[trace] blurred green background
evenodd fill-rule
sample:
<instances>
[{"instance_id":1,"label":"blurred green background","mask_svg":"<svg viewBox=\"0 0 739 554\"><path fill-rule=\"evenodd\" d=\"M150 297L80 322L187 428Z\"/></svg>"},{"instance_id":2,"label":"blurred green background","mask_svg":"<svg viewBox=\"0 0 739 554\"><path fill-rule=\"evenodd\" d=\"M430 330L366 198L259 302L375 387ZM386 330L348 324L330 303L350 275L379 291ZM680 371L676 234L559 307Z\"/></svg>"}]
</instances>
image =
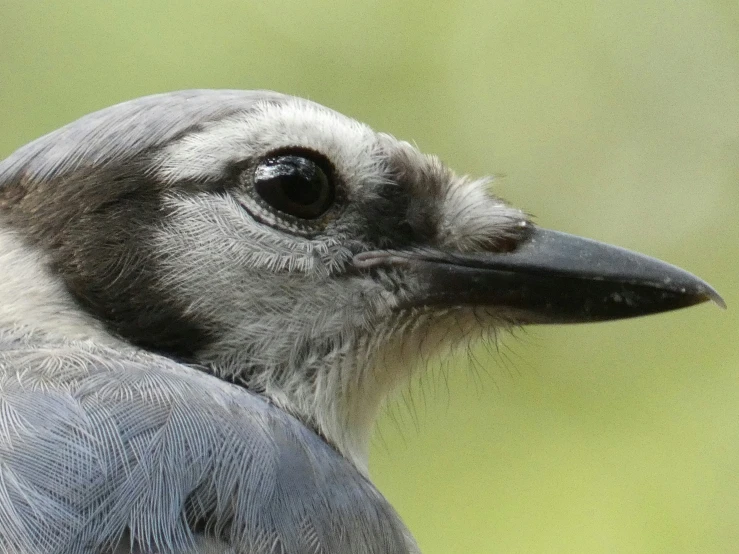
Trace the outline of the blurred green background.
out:
<instances>
[{"instance_id":1,"label":"blurred green background","mask_svg":"<svg viewBox=\"0 0 739 554\"><path fill-rule=\"evenodd\" d=\"M499 353L482 348L426 375L379 423L371 467L377 484L399 510L426 553L636 553L739 552L739 7L737 0L632 0L579 2L490 0L333 2L314 0L247 2L68 1L51 3L1 0L0 9L0 157L32 139L90 111L140 95L182 88L269 88L308 97L435 152L462 173L503 173L497 192L535 215L540 224L633 248L688 268L716 286L730 306L725 313L711 305L639 320L587 326L533 328L503 340Z\"/></svg>"}]
</instances>

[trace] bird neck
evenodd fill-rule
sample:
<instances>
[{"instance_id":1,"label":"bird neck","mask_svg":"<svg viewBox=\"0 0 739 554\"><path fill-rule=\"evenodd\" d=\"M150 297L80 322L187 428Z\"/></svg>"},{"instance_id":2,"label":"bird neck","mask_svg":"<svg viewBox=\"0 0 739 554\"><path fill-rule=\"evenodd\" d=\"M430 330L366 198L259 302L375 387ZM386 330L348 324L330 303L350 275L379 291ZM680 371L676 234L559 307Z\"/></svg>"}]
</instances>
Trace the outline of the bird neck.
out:
<instances>
[{"instance_id":1,"label":"bird neck","mask_svg":"<svg viewBox=\"0 0 739 554\"><path fill-rule=\"evenodd\" d=\"M268 398L274 404L297 418L321 436L363 473L368 474L369 452L375 422L386 401L398 387L408 382L417 360L408 358L411 351L404 347L403 336L389 333L370 338L366 337L348 341L328 355L300 367L290 367L252 368L246 373L243 368L249 367L248 353L230 353L227 362L211 358L207 365L216 376L242 385L251 390Z\"/></svg>"}]
</instances>

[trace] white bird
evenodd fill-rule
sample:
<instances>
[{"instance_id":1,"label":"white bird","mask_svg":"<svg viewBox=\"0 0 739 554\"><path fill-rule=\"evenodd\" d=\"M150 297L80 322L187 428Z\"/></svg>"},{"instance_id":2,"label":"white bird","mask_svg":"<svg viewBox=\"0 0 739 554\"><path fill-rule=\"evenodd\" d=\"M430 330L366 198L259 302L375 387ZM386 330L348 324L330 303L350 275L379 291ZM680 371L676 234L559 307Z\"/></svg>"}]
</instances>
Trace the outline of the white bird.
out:
<instances>
[{"instance_id":1,"label":"white bird","mask_svg":"<svg viewBox=\"0 0 739 554\"><path fill-rule=\"evenodd\" d=\"M201 553L222 554L405 554L419 552L410 532L368 478L368 445L375 416L393 390L407 381L419 352L425 356L442 345L523 324L606 320L664 311L720 298L707 284L674 266L611 246L537 227L520 211L489 193L489 180L462 177L410 145L306 100L264 91L186 91L138 99L91 114L24 147L0 163L0 552L7 554Z\"/></svg>"}]
</instances>

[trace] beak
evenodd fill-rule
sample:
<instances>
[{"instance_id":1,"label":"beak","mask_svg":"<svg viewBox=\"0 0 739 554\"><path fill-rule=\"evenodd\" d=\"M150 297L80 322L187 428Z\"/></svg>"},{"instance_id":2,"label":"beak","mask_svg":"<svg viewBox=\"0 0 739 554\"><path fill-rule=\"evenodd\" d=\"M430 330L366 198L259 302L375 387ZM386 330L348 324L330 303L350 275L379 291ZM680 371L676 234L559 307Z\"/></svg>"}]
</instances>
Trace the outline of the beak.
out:
<instances>
[{"instance_id":1,"label":"beak","mask_svg":"<svg viewBox=\"0 0 739 554\"><path fill-rule=\"evenodd\" d=\"M354 259L355 266L361 269L376 267L396 267L414 275L418 284L403 306L483 306L499 309L504 316L518 323L570 323L612 320L657 313L690 306L710 300L725 309L725 302L711 286L697 277L677 267L653 258L614 246L576 236L532 226L531 231L512 251L497 253L451 253L433 250L405 251L374 251L358 254Z\"/></svg>"}]
</instances>

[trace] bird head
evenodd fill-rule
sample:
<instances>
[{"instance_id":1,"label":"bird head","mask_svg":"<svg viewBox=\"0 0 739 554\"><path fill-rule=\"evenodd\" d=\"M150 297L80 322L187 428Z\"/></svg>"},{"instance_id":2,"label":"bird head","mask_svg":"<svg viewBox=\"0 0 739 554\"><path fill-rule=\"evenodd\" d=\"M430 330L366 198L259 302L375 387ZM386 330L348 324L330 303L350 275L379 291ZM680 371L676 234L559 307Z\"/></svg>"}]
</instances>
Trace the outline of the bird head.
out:
<instances>
[{"instance_id":1,"label":"bird head","mask_svg":"<svg viewBox=\"0 0 739 554\"><path fill-rule=\"evenodd\" d=\"M654 313L721 298L704 282L674 266L621 249L542 228L491 192L491 180L461 176L411 145L312 102L271 92L189 91L143 98L97 112L27 145L0 164L0 225L19 250L33 251L51 288L54 281L89 324L89 337L113 340L187 363L263 395L316 430L359 467L365 469L372 423L385 398L411 375L420 359L470 339L494 337L499 330L525 324L587 322ZM19 323L63 336L71 324L59 313L41 318L19 308Z\"/></svg>"}]
</instances>

